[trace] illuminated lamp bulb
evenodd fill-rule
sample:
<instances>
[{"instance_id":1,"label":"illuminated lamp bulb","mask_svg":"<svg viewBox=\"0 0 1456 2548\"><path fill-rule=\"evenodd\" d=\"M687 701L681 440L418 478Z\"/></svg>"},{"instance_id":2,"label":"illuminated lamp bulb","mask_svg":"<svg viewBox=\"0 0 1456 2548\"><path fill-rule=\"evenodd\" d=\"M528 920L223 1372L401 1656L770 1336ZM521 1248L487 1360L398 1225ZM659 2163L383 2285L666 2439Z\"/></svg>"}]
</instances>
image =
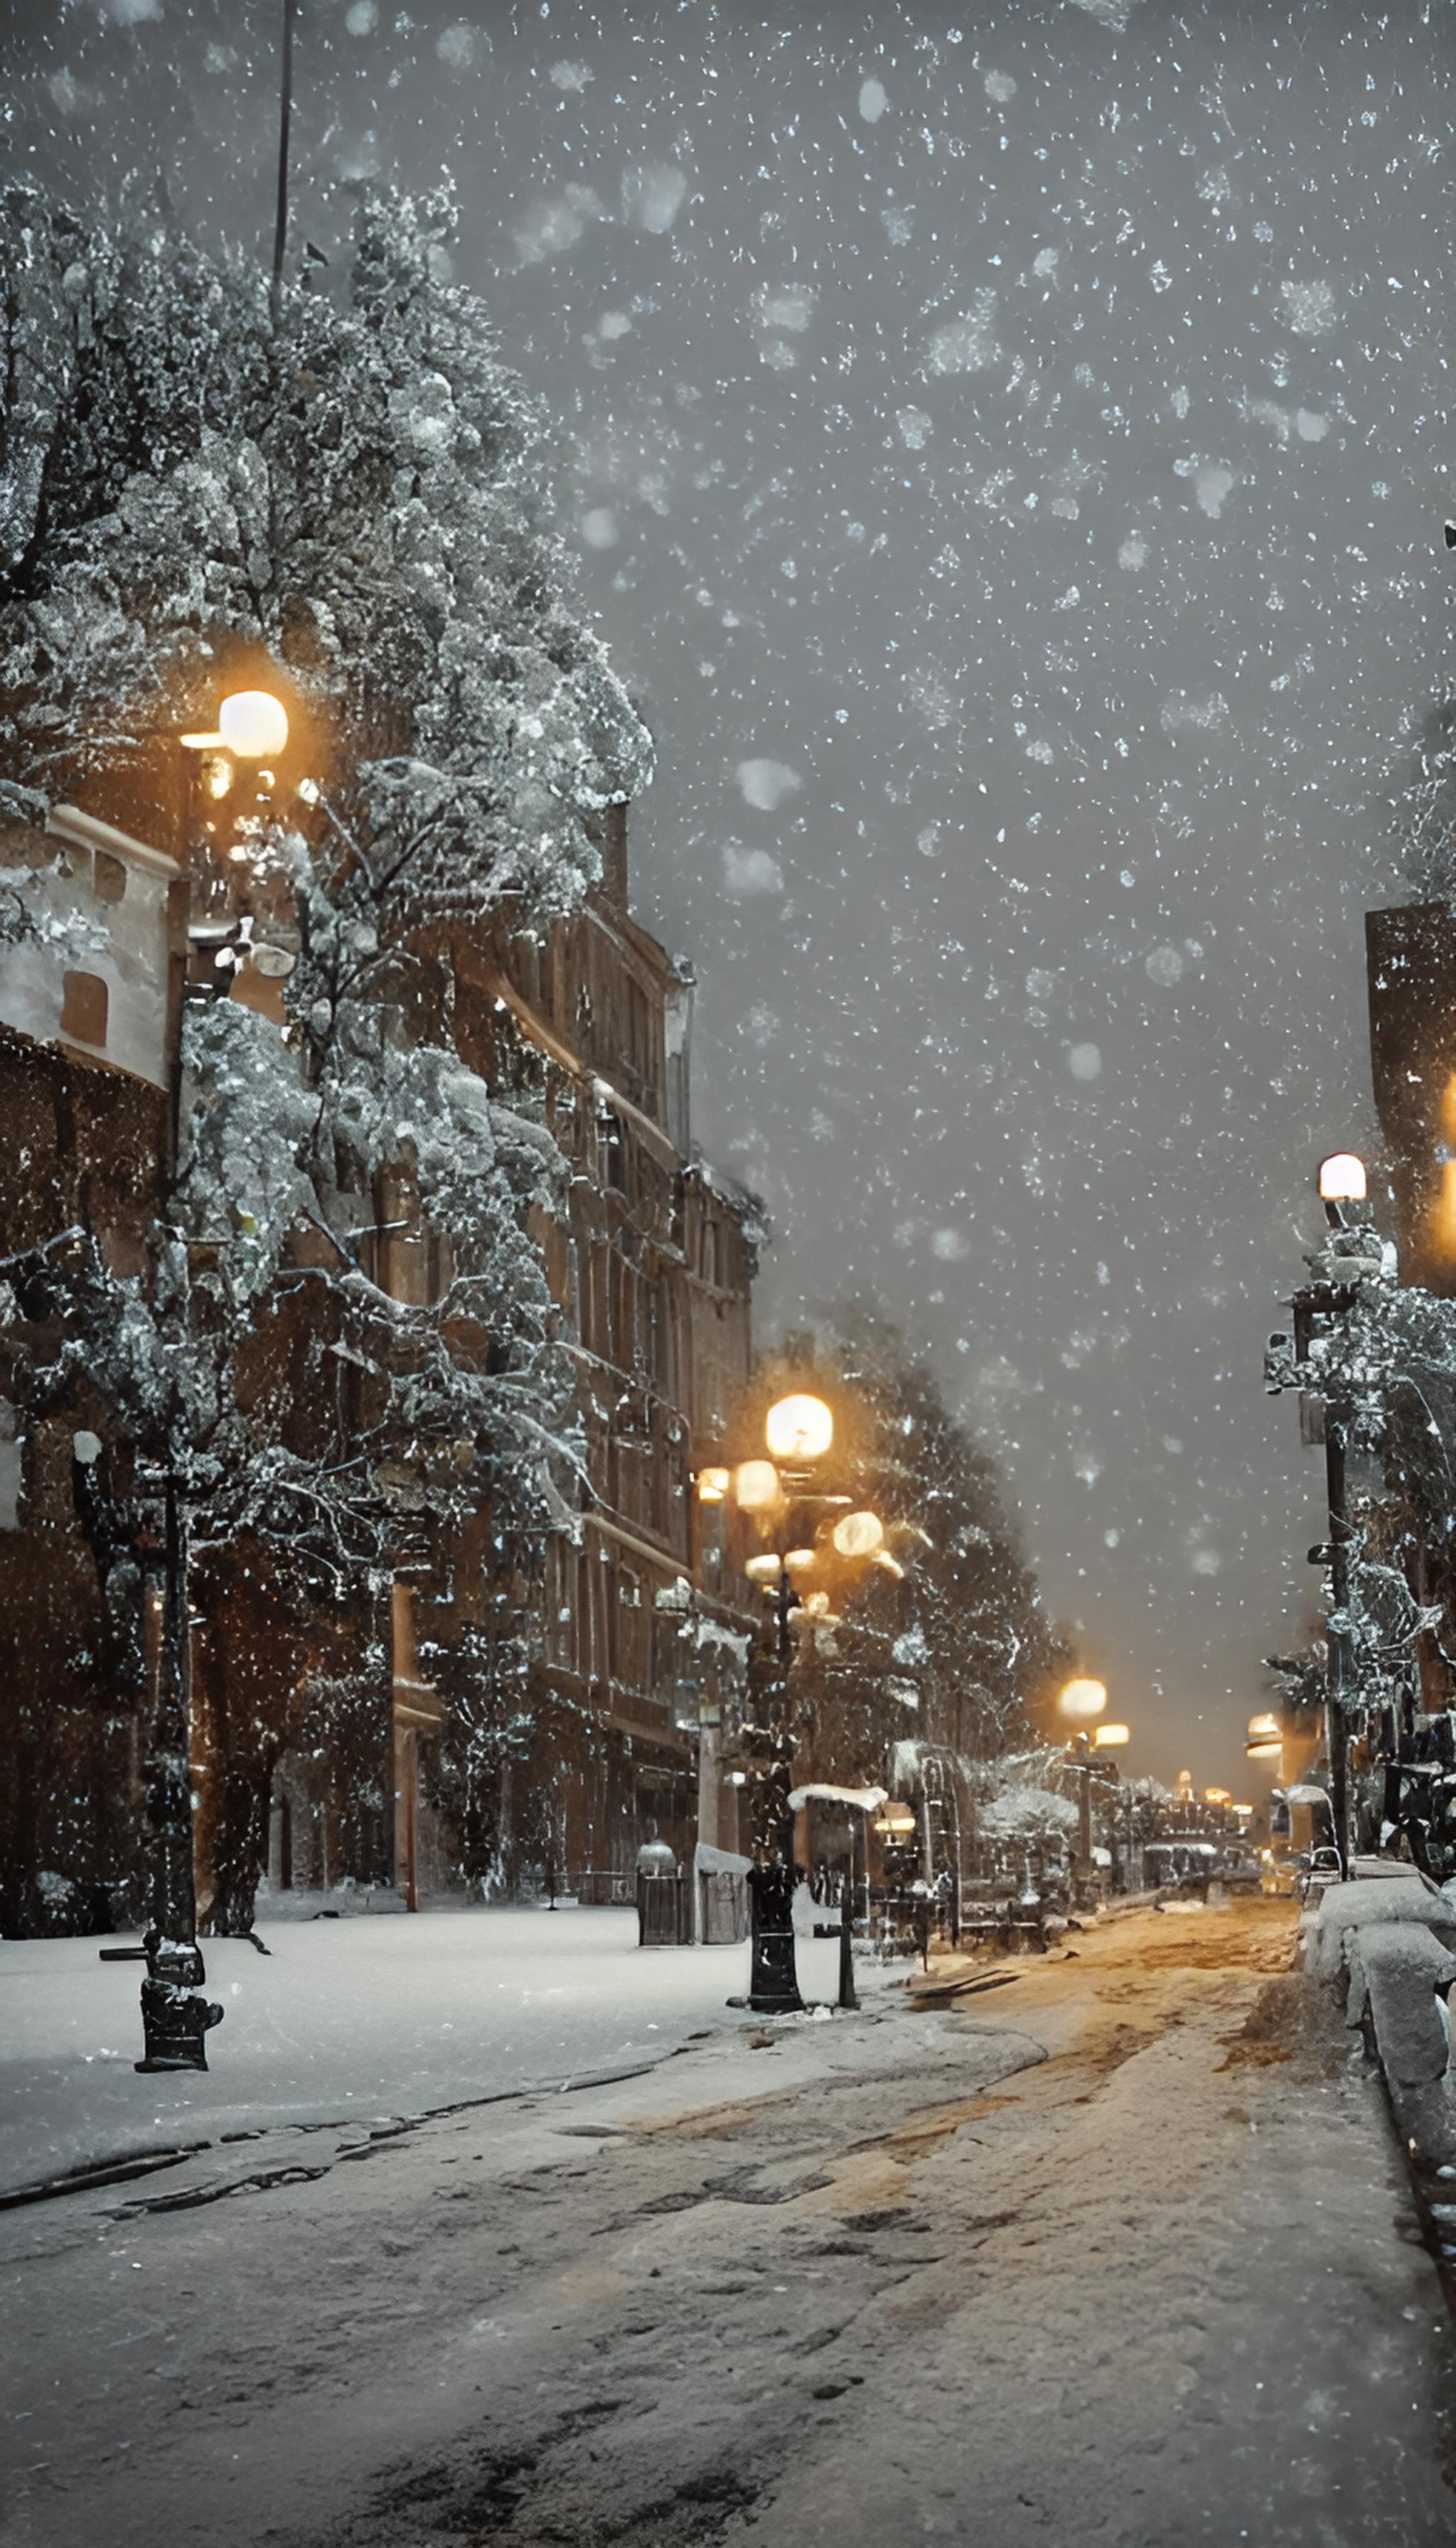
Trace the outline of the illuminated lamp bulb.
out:
<instances>
[{"instance_id":1,"label":"illuminated lamp bulb","mask_svg":"<svg viewBox=\"0 0 1456 2548\"><path fill-rule=\"evenodd\" d=\"M1326 1201L1364 1201L1367 1195L1367 1178L1365 1166L1357 1154L1337 1151L1320 1161L1318 1179L1320 1199Z\"/></svg>"},{"instance_id":2,"label":"illuminated lamp bulb","mask_svg":"<svg viewBox=\"0 0 1456 2548\"><path fill-rule=\"evenodd\" d=\"M740 1508L746 1511L765 1511L773 1509L782 1500L777 1470L770 1460L755 1460L740 1464L734 1475L733 1486L735 1499Z\"/></svg>"},{"instance_id":3,"label":"illuminated lamp bulb","mask_svg":"<svg viewBox=\"0 0 1456 2548\"><path fill-rule=\"evenodd\" d=\"M1267 1760L1278 1759L1282 1753L1282 1743L1278 1740L1263 1739L1249 1742L1245 1746L1245 1757L1250 1760Z\"/></svg>"},{"instance_id":4,"label":"illuminated lamp bulb","mask_svg":"<svg viewBox=\"0 0 1456 2548\"><path fill-rule=\"evenodd\" d=\"M780 1570L780 1559L776 1553L763 1552L750 1557L746 1563L745 1572L751 1581L762 1586L771 1586L776 1583Z\"/></svg>"},{"instance_id":5,"label":"illuminated lamp bulb","mask_svg":"<svg viewBox=\"0 0 1456 2548\"><path fill-rule=\"evenodd\" d=\"M1110 1722L1097 1725L1092 1736L1094 1748L1103 1749L1122 1748L1131 1742L1131 1731L1126 1723Z\"/></svg>"},{"instance_id":6,"label":"illuminated lamp bulb","mask_svg":"<svg viewBox=\"0 0 1456 2548\"><path fill-rule=\"evenodd\" d=\"M1228 1804L1230 1800L1230 1791L1222 1787L1214 1786L1204 1789L1204 1802L1215 1806Z\"/></svg>"},{"instance_id":7,"label":"illuminated lamp bulb","mask_svg":"<svg viewBox=\"0 0 1456 2548\"><path fill-rule=\"evenodd\" d=\"M1105 1684L1091 1678L1077 1677L1064 1685L1057 1699L1057 1707L1060 1714L1073 1721L1087 1721L1099 1716L1106 1707L1108 1695Z\"/></svg>"},{"instance_id":8,"label":"illuminated lamp bulb","mask_svg":"<svg viewBox=\"0 0 1456 2548\"><path fill-rule=\"evenodd\" d=\"M812 1548L797 1548L787 1552L783 1561L785 1567L791 1573L800 1573L812 1568L816 1562L817 1552Z\"/></svg>"},{"instance_id":9,"label":"illuminated lamp bulb","mask_svg":"<svg viewBox=\"0 0 1456 2548\"><path fill-rule=\"evenodd\" d=\"M219 711L219 731L224 744L237 759L262 762L272 761L283 753L288 743L289 719L281 700L265 690L245 690L231 694L223 700Z\"/></svg>"},{"instance_id":10,"label":"illuminated lamp bulb","mask_svg":"<svg viewBox=\"0 0 1456 2548\"><path fill-rule=\"evenodd\" d=\"M874 1551L869 1560L870 1564L885 1572L895 1581L904 1581L905 1569L887 1550L881 1548Z\"/></svg>"},{"instance_id":11,"label":"illuminated lamp bulb","mask_svg":"<svg viewBox=\"0 0 1456 2548\"><path fill-rule=\"evenodd\" d=\"M809 1394L791 1394L770 1408L766 1420L766 1443L774 1459L786 1462L813 1461L823 1456L833 1443L834 1425L831 1409L821 1400Z\"/></svg>"},{"instance_id":12,"label":"illuminated lamp bulb","mask_svg":"<svg viewBox=\"0 0 1456 2548\"><path fill-rule=\"evenodd\" d=\"M726 1499L729 1491L730 1472L724 1467L707 1467L699 1471L697 1479L698 1502L705 1503L722 1503Z\"/></svg>"},{"instance_id":13,"label":"illuminated lamp bulb","mask_svg":"<svg viewBox=\"0 0 1456 2548\"><path fill-rule=\"evenodd\" d=\"M863 1510L846 1513L835 1524L831 1535L833 1546L840 1555L850 1558L870 1557L883 1546L884 1534L883 1525L873 1512Z\"/></svg>"},{"instance_id":14,"label":"illuminated lamp bulb","mask_svg":"<svg viewBox=\"0 0 1456 2548\"><path fill-rule=\"evenodd\" d=\"M805 1613L812 1617L823 1618L827 1615L829 1608L829 1593L821 1590L810 1592L803 1597L801 1607Z\"/></svg>"},{"instance_id":15,"label":"illuminated lamp bulb","mask_svg":"<svg viewBox=\"0 0 1456 2548\"><path fill-rule=\"evenodd\" d=\"M1280 1729L1277 1717L1271 1711L1253 1715L1247 1722L1246 1734L1249 1741L1276 1740L1280 1738Z\"/></svg>"}]
</instances>

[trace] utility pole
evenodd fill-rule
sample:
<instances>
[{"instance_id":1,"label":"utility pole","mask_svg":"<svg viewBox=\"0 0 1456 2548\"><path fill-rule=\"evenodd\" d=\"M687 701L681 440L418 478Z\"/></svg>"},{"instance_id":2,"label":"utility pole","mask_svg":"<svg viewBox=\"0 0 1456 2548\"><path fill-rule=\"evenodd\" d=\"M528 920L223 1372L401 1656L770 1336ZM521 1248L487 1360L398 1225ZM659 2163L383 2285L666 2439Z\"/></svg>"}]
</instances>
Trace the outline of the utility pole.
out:
<instances>
[{"instance_id":1,"label":"utility pole","mask_svg":"<svg viewBox=\"0 0 1456 2548\"><path fill-rule=\"evenodd\" d=\"M275 228L270 301L270 322L276 335L280 317L282 285L288 230L289 167L293 76L293 44L297 0L283 0L283 32L281 68L279 141Z\"/></svg>"}]
</instances>

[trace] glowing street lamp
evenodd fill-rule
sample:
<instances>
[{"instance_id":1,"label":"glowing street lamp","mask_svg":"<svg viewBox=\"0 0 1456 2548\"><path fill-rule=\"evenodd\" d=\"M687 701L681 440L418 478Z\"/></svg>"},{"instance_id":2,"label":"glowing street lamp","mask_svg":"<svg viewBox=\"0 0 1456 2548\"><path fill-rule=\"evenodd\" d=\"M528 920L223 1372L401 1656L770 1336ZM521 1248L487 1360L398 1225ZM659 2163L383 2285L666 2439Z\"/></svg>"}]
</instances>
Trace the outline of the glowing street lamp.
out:
<instances>
[{"instance_id":1,"label":"glowing street lamp","mask_svg":"<svg viewBox=\"0 0 1456 2548\"><path fill-rule=\"evenodd\" d=\"M1131 1740L1131 1729L1126 1723L1106 1722L1096 1726L1092 1738L1094 1749L1105 1750L1125 1747Z\"/></svg>"},{"instance_id":2,"label":"glowing street lamp","mask_svg":"<svg viewBox=\"0 0 1456 2548\"><path fill-rule=\"evenodd\" d=\"M771 1460L754 1460L740 1464L734 1474L733 1483L734 1498L741 1511L761 1513L774 1510L781 1501L781 1490L776 1468Z\"/></svg>"},{"instance_id":3,"label":"glowing street lamp","mask_svg":"<svg viewBox=\"0 0 1456 2548\"><path fill-rule=\"evenodd\" d=\"M274 760L286 750L289 733L289 718L282 702L270 691L254 689L231 693L222 701L219 713L219 730L224 746L238 759L261 762Z\"/></svg>"},{"instance_id":4,"label":"glowing street lamp","mask_svg":"<svg viewBox=\"0 0 1456 2548\"><path fill-rule=\"evenodd\" d=\"M1325 1157L1320 1164L1318 1186L1320 1199L1328 1204L1367 1200L1367 1175L1364 1163L1358 1155L1350 1152L1336 1152Z\"/></svg>"},{"instance_id":5,"label":"glowing street lamp","mask_svg":"<svg viewBox=\"0 0 1456 2548\"><path fill-rule=\"evenodd\" d=\"M1088 1722L1100 1716L1107 1706L1108 1696L1106 1685L1098 1680L1087 1677L1078 1677L1068 1682L1060 1691L1056 1704L1060 1714L1073 1722Z\"/></svg>"},{"instance_id":6,"label":"glowing street lamp","mask_svg":"<svg viewBox=\"0 0 1456 2548\"><path fill-rule=\"evenodd\" d=\"M220 703L218 727L214 730L185 732L178 739L185 749L215 755L224 751L235 761L273 762L285 751L289 736L289 716L281 700L270 691L255 689L230 693ZM211 793L226 794L226 787L210 782Z\"/></svg>"},{"instance_id":7,"label":"glowing street lamp","mask_svg":"<svg viewBox=\"0 0 1456 2548\"><path fill-rule=\"evenodd\" d=\"M724 1467L705 1467L697 1473L697 1492L699 1502L705 1503L720 1503L726 1502L730 1485L730 1471Z\"/></svg>"},{"instance_id":8,"label":"glowing street lamp","mask_svg":"<svg viewBox=\"0 0 1456 2548\"><path fill-rule=\"evenodd\" d=\"M767 1446L774 1460L793 1464L817 1460L830 1450L834 1436L833 1411L821 1399L809 1394L797 1393L776 1402L768 1411L765 1430Z\"/></svg>"},{"instance_id":9,"label":"glowing street lamp","mask_svg":"<svg viewBox=\"0 0 1456 2548\"><path fill-rule=\"evenodd\" d=\"M846 1513L835 1524L831 1535L833 1547L842 1556L849 1558L869 1558L882 1548L884 1537L884 1527L877 1515L867 1509Z\"/></svg>"}]
</instances>

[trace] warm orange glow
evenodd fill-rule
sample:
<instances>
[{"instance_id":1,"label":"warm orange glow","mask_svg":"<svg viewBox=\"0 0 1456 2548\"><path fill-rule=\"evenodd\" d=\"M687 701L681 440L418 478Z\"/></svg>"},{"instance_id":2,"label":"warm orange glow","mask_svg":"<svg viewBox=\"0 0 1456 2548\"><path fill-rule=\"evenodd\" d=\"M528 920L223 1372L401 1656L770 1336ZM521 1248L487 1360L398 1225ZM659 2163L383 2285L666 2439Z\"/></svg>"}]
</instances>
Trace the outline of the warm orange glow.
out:
<instances>
[{"instance_id":1,"label":"warm orange glow","mask_svg":"<svg viewBox=\"0 0 1456 2548\"><path fill-rule=\"evenodd\" d=\"M1095 1727L1092 1740L1095 1748L1100 1749L1122 1748L1131 1742L1131 1729L1126 1723L1106 1722Z\"/></svg>"},{"instance_id":2,"label":"warm orange glow","mask_svg":"<svg viewBox=\"0 0 1456 2548\"><path fill-rule=\"evenodd\" d=\"M816 1562L817 1553L812 1547L803 1547L789 1550L782 1561L790 1573L800 1573L812 1569Z\"/></svg>"},{"instance_id":3,"label":"warm orange glow","mask_svg":"<svg viewBox=\"0 0 1456 2548\"><path fill-rule=\"evenodd\" d=\"M771 1461L756 1460L742 1463L735 1472L733 1484L735 1499L740 1508L746 1511L764 1512L774 1509L781 1500L781 1490L776 1469Z\"/></svg>"},{"instance_id":4,"label":"warm orange glow","mask_svg":"<svg viewBox=\"0 0 1456 2548\"><path fill-rule=\"evenodd\" d=\"M706 1503L718 1503L726 1501L730 1484L730 1473L726 1467L707 1467L698 1472L697 1489L699 1502Z\"/></svg>"},{"instance_id":5,"label":"warm orange glow","mask_svg":"<svg viewBox=\"0 0 1456 2548\"><path fill-rule=\"evenodd\" d=\"M1068 1682L1060 1691L1057 1701L1058 1711L1069 1720L1080 1721L1090 1720L1102 1714L1107 1705L1108 1693L1105 1684L1092 1678L1078 1677Z\"/></svg>"},{"instance_id":6,"label":"warm orange glow","mask_svg":"<svg viewBox=\"0 0 1456 2548\"><path fill-rule=\"evenodd\" d=\"M747 1561L745 1571L750 1580L761 1585L771 1585L776 1583L780 1570L780 1558L776 1553L763 1552L750 1557Z\"/></svg>"},{"instance_id":7,"label":"warm orange glow","mask_svg":"<svg viewBox=\"0 0 1456 2548\"><path fill-rule=\"evenodd\" d=\"M1280 1758L1282 1751L1282 1743L1279 1739L1271 1740L1266 1738L1246 1743L1245 1755L1248 1760L1263 1760Z\"/></svg>"},{"instance_id":8,"label":"warm orange glow","mask_svg":"<svg viewBox=\"0 0 1456 2548\"><path fill-rule=\"evenodd\" d=\"M890 1575L894 1581L904 1581L905 1569L887 1550L881 1548L874 1551L869 1560L870 1564Z\"/></svg>"},{"instance_id":9,"label":"warm orange glow","mask_svg":"<svg viewBox=\"0 0 1456 2548\"><path fill-rule=\"evenodd\" d=\"M1246 1732L1249 1741L1266 1740L1276 1740L1280 1738L1280 1728L1278 1719L1272 1712L1268 1711L1250 1717L1247 1723Z\"/></svg>"},{"instance_id":10,"label":"warm orange glow","mask_svg":"<svg viewBox=\"0 0 1456 2548\"><path fill-rule=\"evenodd\" d=\"M1204 1789L1204 1801L1208 1804L1216 1806L1230 1803L1230 1791L1225 1788L1215 1786Z\"/></svg>"},{"instance_id":11,"label":"warm orange glow","mask_svg":"<svg viewBox=\"0 0 1456 2548\"><path fill-rule=\"evenodd\" d=\"M853 1558L869 1557L883 1545L884 1537L883 1525L873 1512L863 1510L846 1513L836 1522L832 1534L833 1546L841 1556Z\"/></svg>"},{"instance_id":12,"label":"warm orange glow","mask_svg":"<svg viewBox=\"0 0 1456 2548\"><path fill-rule=\"evenodd\" d=\"M1456 1254L1456 1160L1448 1160L1442 1165L1440 1187L1430 1211L1430 1229L1432 1242L1439 1253L1448 1257Z\"/></svg>"},{"instance_id":13,"label":"warm orange glow","mask_svg":"<svg viewBox=\"0 0 1456 2548\"><path fill-rule=\"evenodd\" d=\"M913 1807L901 1799L888 1799L876 1820L874 1828L882 1834L902 1837L914 1832L917 1827L917 1818Z\"/></svg>"},{"instance_id":14,"label":"warm orange glow","mask_svg":"<svg viewBox=\"0 0 1456 2548\"><path fill-rule=\"evenodd\" d=\"M789 1463L817 1460L832 1446L834 1431L833 1412L823 1401L811 1395L799 1393L786 1397L770 1408L766 1420L766 1443L774 1460Z\"/></svg>"}]
</instances>

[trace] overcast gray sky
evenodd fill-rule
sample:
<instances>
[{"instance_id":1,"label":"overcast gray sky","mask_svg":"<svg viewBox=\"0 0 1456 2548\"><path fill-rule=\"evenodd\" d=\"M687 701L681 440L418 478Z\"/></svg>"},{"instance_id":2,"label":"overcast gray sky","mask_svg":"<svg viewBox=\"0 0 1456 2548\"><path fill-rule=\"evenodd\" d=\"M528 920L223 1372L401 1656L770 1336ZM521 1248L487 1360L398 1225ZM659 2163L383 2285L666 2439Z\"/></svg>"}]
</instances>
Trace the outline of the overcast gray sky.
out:
<instances>
[{"instance_id":1,"label":"overcast gray sky","mask_svg":"<svg viewBox=\"0 0 1456 2548\"><path fill-rule=\"evenodd\" d=\"M761 1331L855 1292L877 1298L931 1353L951 1401L1001 1452L1051 1611L1072 1618L1139 1740L1129 1767L1242 1783L1241 1724L1261 1696L1259 1655L1298 1634L1311 1604L1318 1481L1291 1406L1261 1397L1259 1351L1318 1221L1309 1179L1322 1149L1371 1143L1359 916L1398 892L1388 806L1424 705L1444 684L1446 368L1441 352L1456 45L1452 0L1174 6L1167 0L682 5L302 0L296 132L300 234L332 245L351 175L458 183L457 274L489 299L506 351L560 418L562 503L604 633L658 731L662 773L632 826L642 915L699 968L695 1112L704 1146L766 1195L779 1233L762 1284ZM86 195L161 158L189 218L267 244L278 0L26 0L6 21L8 158Z\"/></svg>"}]
</instances>

